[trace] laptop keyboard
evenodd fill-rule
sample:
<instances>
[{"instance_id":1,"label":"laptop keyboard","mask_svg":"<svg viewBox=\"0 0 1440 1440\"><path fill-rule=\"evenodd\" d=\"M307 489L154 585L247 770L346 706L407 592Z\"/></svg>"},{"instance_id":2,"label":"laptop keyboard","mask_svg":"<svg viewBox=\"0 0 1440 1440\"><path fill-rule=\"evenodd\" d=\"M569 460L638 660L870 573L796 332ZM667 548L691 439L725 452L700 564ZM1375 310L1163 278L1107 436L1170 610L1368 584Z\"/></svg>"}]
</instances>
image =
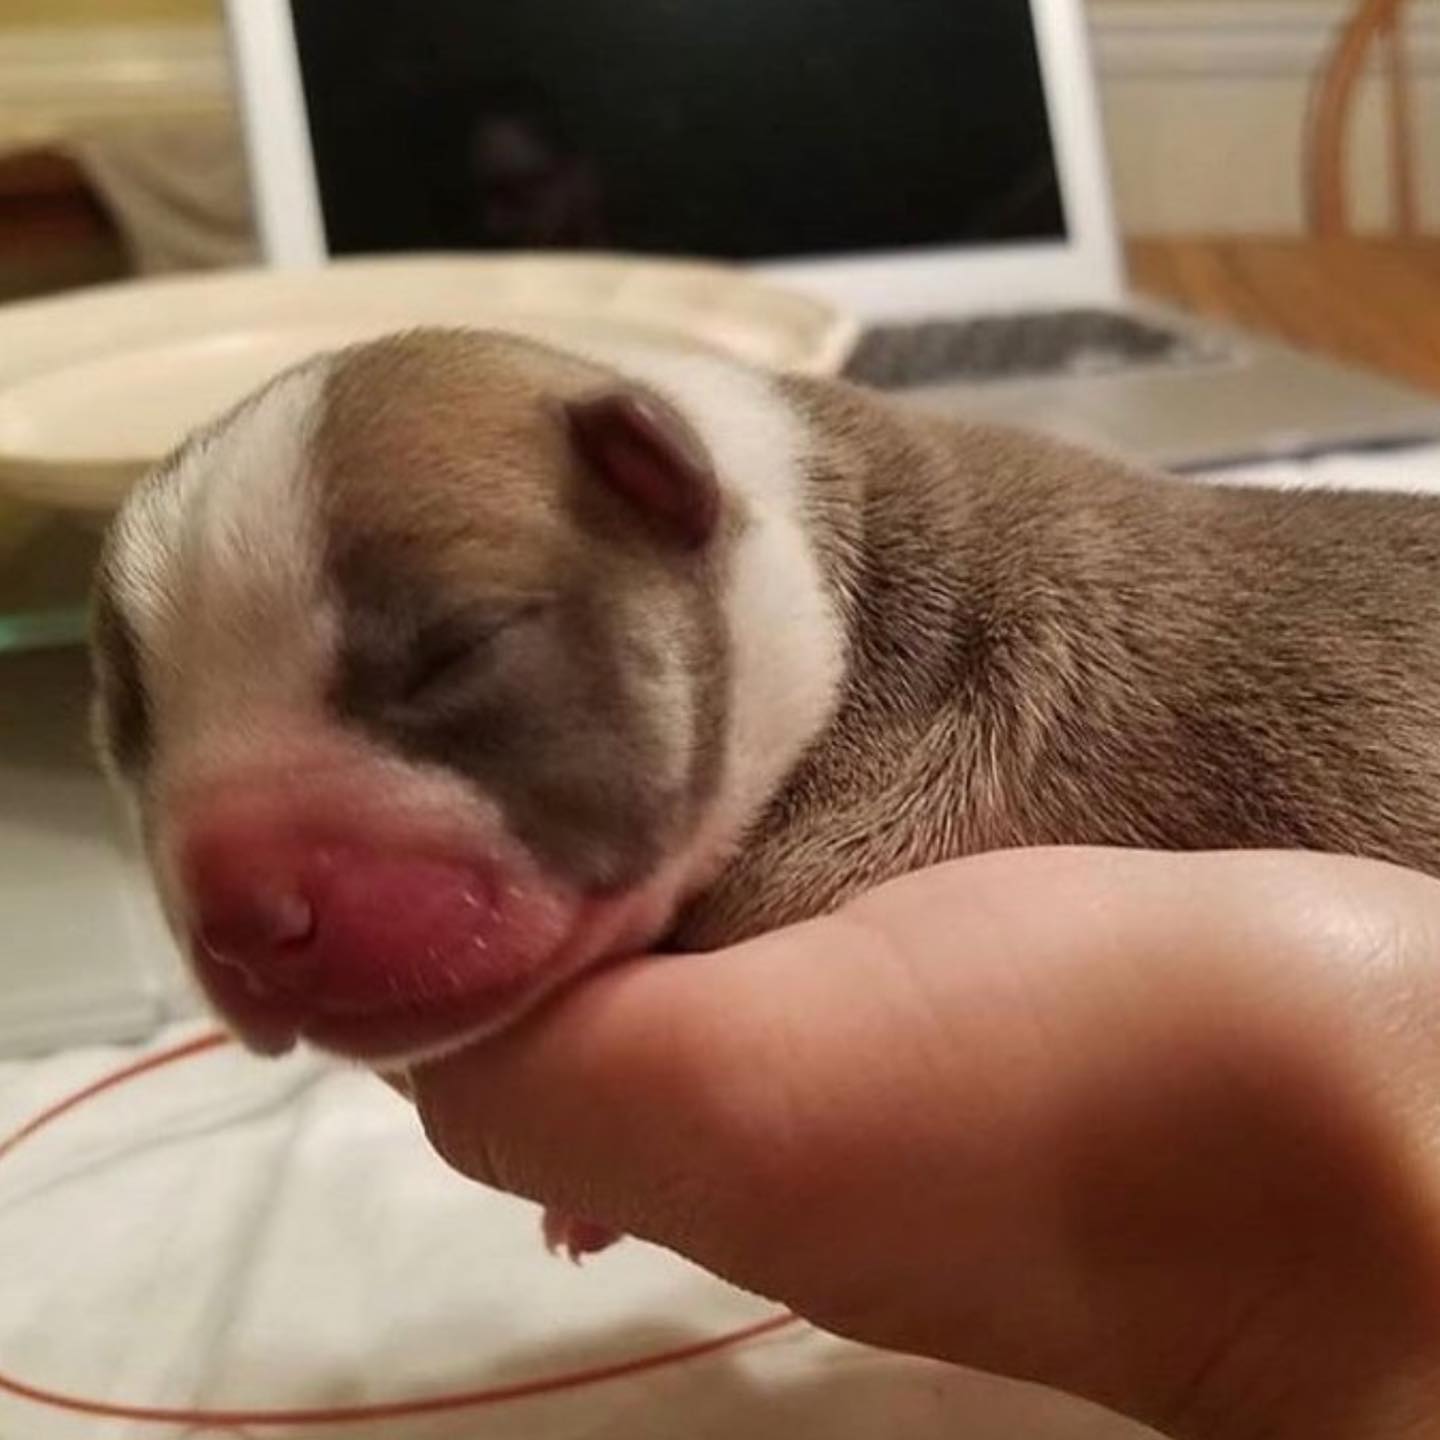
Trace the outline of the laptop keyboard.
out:
<instances>
[{"instance_id":1,"label":"laptop keyboard","mask_svg":"<svg viewBox=\"0 0 1440 1440\"><path fill-rule=\"evenodd\" d=\"M1097 309L1066 309L880 325L864 330L843 371L848 379L882 389L904 389L951 381L976 381L1111 372L1138 367L1195 365L1224 359L1227 351L1223 341L1197 337L1127 313Z\"/></svg>"}]
</instances>

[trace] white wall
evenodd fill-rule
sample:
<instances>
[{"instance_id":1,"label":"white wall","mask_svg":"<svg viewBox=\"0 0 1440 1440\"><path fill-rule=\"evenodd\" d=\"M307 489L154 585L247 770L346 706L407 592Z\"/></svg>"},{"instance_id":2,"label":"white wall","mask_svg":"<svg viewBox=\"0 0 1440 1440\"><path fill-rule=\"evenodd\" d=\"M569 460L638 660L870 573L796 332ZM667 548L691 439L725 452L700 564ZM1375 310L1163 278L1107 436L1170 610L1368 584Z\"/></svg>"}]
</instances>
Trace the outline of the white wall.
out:
<instances>
[{"instance_id":1,"label":"white wall","mask_svg":"<svg viewBox=\"0 0 1440 1440\"><path fill-rule=\"evenodd\" d=\"M1331 44L1335 26L1350 6L1330 0L1091 0L1090 7L1119 215L1129 233L1198 232L1293 232L1303 228L1302 177L1303 134L1313 76ZM1424 216L1430 228L1440 230L1440 0L1419 0L1410 7L1411 60L1417 91L1416 137L1422 170ZM1387 219L1382 88L1371 80L1361 103L1352 144L1352 181L1361 223L1378 224Z\"/></svg>"}]
</instances>

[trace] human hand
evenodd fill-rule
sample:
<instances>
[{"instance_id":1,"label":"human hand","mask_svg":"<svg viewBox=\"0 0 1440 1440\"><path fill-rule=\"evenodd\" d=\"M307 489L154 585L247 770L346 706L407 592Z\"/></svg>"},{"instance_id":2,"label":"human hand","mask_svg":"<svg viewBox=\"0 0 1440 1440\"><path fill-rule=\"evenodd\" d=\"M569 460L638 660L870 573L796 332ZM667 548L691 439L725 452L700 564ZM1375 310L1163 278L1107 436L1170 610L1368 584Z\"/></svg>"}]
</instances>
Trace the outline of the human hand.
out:
<instances>
[{"instance_id":1,"label":"human hand","mask_svg":"<svg viewBox=\"0 0 1440 1440\"><path fill-rule=\"evenodd\" d=\"M512 1032L413 1074L413 1092L432 1142L465 1175L665 1245L845 1336L1069 1389L1180 1436L1410 1437L1440 1432L1440 883L1384 865L1334 857L1246 852L1184 856L1101 850L1029 850L981 856L896 881L830 917L711 955L639 960L587 978Z\"/></svg>"}]
</instances>

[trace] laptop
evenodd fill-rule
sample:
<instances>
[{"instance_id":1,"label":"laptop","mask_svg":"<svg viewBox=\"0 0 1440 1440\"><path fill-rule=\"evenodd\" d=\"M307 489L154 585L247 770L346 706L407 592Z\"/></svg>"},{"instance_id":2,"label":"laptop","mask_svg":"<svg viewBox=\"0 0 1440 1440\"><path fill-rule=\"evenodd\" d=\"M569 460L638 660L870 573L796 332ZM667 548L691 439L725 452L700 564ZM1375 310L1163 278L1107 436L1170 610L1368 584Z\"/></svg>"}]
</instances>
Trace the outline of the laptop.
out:
<instances>
[{"instance_id":1,"label":"laptop","mask_svg":"<svg viewBox=\"0 0 1440 1440\"><path fill-rule=\"evenodd\" d=\"M594 249L728 259L843 306L863 323L847 373L918 407L1028 426L1180 470L1440 436L1440 401L1384 379L1179 314L1126 294L1080 0L698 0L227 0L228 13L264 252L275 265L314 264L331 255L419 250Z\"/></svg>"}]
</instances>

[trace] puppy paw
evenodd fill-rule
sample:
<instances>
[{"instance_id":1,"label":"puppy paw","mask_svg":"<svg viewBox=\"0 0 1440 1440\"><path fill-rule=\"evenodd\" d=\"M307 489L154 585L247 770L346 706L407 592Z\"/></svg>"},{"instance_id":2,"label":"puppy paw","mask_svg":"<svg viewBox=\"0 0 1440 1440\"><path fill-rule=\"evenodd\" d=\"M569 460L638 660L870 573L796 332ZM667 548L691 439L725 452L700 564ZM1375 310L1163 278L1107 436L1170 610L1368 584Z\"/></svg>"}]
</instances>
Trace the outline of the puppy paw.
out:
<instances>
[{"instance_id":1,"label":"puppy paw","mask_svg":"<svg viewBox=\"0 0 1440 1440\"><path fill-rule=\"evenodd\" d=\"M546 1208L543 1215L542 1231L546 1247L553 1254L561 1251L574 1263L579 1264L586 1255L595 1254L608 1248L623 1238L619 1233L584 1219Z\"/></svg>"}]
</instances>

